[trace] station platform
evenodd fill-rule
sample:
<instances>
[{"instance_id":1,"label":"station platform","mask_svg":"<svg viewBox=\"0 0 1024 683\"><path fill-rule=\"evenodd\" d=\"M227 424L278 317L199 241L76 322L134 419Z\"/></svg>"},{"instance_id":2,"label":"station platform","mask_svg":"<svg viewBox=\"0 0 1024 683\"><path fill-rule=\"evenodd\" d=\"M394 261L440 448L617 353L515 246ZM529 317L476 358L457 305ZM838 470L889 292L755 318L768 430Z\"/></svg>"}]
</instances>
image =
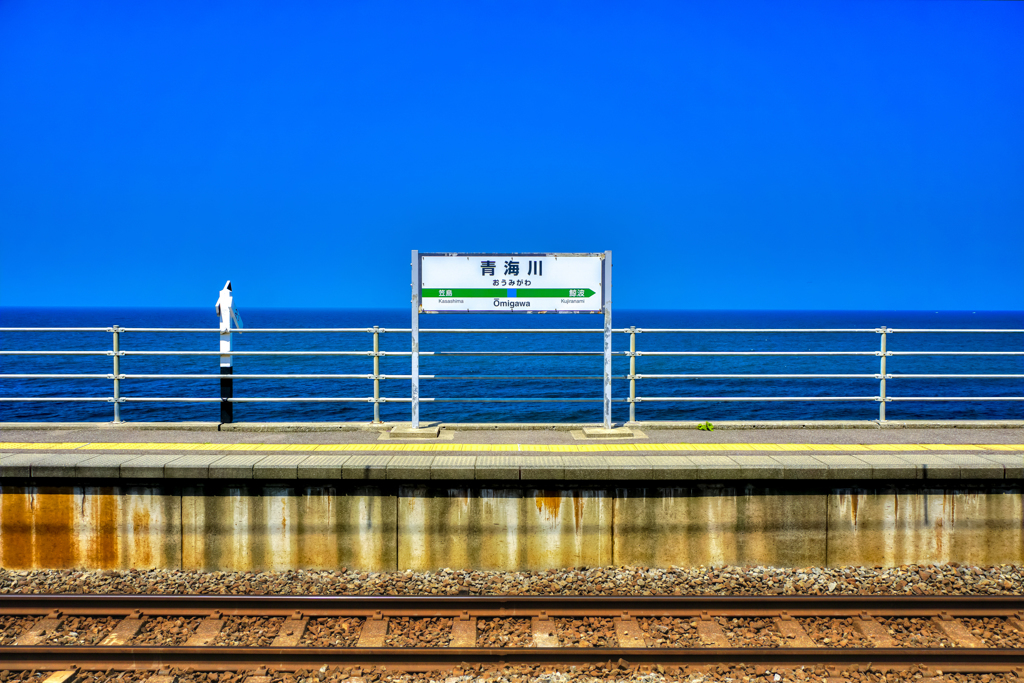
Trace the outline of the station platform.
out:
<instances>
[{"instance_id":1,"label":"station platform","mask_svg":"<svg viewBox=\"0 0 1024 683\"><path fill-rule=\"evenodd\" d=\"M579 429L443 428L439 439L393 439L387 427L323 431L273 430L274 424L238 431L125 426L115 429L75 425L57 429L5 427L0 442L0 477L132 479L291 479L497 481L703 480L820 479L843 480L989 479L1024 479L1024 423L1018 428L944 427L884 429L822 428L725 429L709 432L652 427L634 430L641 438L586 439Z\"/></svg>"},{"instance_id":2,"label":"station platform","mask_svg":"<svg viewBox=\"0 0 1024 683\"><path fill-rule=\"evenodd\" d=\"M594 425L514 426L442 425L438 439L398 439L384 426L220 425L0 425L0 568L161 568L239 571L352 568L368 571L459 569L515 570L618 565L646 566L755 565L790 567L959 563L1024 565L1024 423L891 426L775 424L768 428L718 426L711 432L649 424L634 426L637 438L589 439L581 431Z\"/></svg>"}]
</instances>

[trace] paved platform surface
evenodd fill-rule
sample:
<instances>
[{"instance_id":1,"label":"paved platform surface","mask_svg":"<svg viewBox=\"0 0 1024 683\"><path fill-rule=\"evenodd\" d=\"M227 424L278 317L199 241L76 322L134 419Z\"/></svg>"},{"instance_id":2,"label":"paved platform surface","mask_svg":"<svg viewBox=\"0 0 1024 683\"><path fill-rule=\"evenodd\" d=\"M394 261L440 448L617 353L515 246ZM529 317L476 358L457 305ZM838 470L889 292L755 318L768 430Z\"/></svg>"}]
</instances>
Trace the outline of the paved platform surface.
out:
<instances>
[{"instance_id":1,"label":"paved platform surface","mask_svg":"<svg viewBox=\"0 0 1024 683\"><path fill-rule=\"evenodd\" d=\"M175 479L306 479L492 481L539 480L653 480L831 479L852 480L963 479L1024 479L1024 428L821 429L787 428L712 431L643 428L646 438L595 441L575 439L572 432L555 429L444 429L440 440L398 440L379 430L297 431L217 431L205 429L168 429L86 426L56 429L17 429L7 424L0 433L0 478Z\"/></svg>"}]
</instances>

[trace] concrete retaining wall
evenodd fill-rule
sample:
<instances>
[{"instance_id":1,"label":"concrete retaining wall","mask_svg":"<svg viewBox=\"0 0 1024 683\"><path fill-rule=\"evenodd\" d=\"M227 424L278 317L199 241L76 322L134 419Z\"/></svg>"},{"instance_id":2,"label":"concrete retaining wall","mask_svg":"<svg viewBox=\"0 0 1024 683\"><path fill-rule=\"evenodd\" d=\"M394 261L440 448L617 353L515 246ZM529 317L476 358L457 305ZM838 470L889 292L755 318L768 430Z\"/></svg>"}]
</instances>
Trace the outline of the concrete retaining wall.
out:
<instances>
[{"instance_id":1,"label":"concrete retaining wall","mask_svg":"<svg viewBox=\"0 0 1024 683\"><path fill-rule=\"evenodd\" d=\"M865 488L839 488L832 485L780 486L754 483L647 486L582 485L546 489L527 485L485 486L394 484L371 486L340 482L249 483L234 484L84 485L0 484L0 566L7 568L175 568L217 570L270 570L347 567L370 571L452 568L515 570L604 565L685 566L730 564L782 566L885 565L920 563L1024 564L1024 490L1019 484L922 482Z\"/></svg>"}]
</instances>

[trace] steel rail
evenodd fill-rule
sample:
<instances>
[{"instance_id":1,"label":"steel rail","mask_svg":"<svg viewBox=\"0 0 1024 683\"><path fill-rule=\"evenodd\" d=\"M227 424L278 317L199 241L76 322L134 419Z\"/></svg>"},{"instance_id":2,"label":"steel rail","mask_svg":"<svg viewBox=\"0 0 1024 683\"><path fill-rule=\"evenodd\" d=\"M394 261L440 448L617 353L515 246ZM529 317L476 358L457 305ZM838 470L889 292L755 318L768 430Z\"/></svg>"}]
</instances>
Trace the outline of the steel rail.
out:
<instances>
[{"instance_id":1,"label":"steel rail","mask_svg":"<svg viewBox=\"0 0 1024 683\"><path fill-rule=\"evenodd\" d=\"M624 661L631 665L703 666L721 664L758 664L789 668L811 665L872 665L872 669L884 668L907 669L922 665L948 672L995 672L1012 671L1021 666L1022 651L1018 649L926 648L655 648L553 647L549 648L363 647L276 647L36 646L1 646L0 669L49 669L74 667L87 670L164 669L175 666L214 671L255 669L290 670L328 666L379 666L402 671L429 671L467 664L574 665Z\"/></svg>"},{"instance_id":2,"label":"steel rail","mask_svg":"<svg viewBox=\"0 0 1024 683\"><path fill-rule=\"evenodd\" d=\"M44 615L56 609L68 615L84 616L95 615L110 616L127 615L138 609L144 614L174 616L201 616L216 611L232 616L288 616L299 610L306 616L370 616L379 611L383 616L456 617L466 612L475 617L533 617L545 612L550 617L587 616L619 616L625 611L635 617L671 616L694 617L706 612L729 617L767 617L785 612L794 617L821 617L854 616L863 612L882 617L910 617L933 616L943 612L955 617L1008 617L1024 609L1024 596L899 596L877 595L803 596L575 596L553 595L480 596L407 596L205 595L95 594L0 594L0 615Z\"/></svg>"}]
</instances>

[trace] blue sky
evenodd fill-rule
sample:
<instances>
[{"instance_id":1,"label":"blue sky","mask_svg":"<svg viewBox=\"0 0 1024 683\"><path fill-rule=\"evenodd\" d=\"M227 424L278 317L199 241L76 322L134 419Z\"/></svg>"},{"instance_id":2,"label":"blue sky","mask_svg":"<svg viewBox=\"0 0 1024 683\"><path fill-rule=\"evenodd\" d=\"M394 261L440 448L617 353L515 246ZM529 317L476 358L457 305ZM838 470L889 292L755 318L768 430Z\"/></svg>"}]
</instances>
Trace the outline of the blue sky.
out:
<instances>
[{"instance_id":1,"label":"blue sky","mask_svg":"<svg viewBox=\"0 0 1024 683\"><path fill-rule=\"evenodd\" d=\"M1024 310L1024 3L934 2L479 2L70 2L0 1L0 306L208 306L229 277L241 307L404 307L409 297L409 251L614 251L616 306L621 308Z\"/></svg>"}]
</instances>

